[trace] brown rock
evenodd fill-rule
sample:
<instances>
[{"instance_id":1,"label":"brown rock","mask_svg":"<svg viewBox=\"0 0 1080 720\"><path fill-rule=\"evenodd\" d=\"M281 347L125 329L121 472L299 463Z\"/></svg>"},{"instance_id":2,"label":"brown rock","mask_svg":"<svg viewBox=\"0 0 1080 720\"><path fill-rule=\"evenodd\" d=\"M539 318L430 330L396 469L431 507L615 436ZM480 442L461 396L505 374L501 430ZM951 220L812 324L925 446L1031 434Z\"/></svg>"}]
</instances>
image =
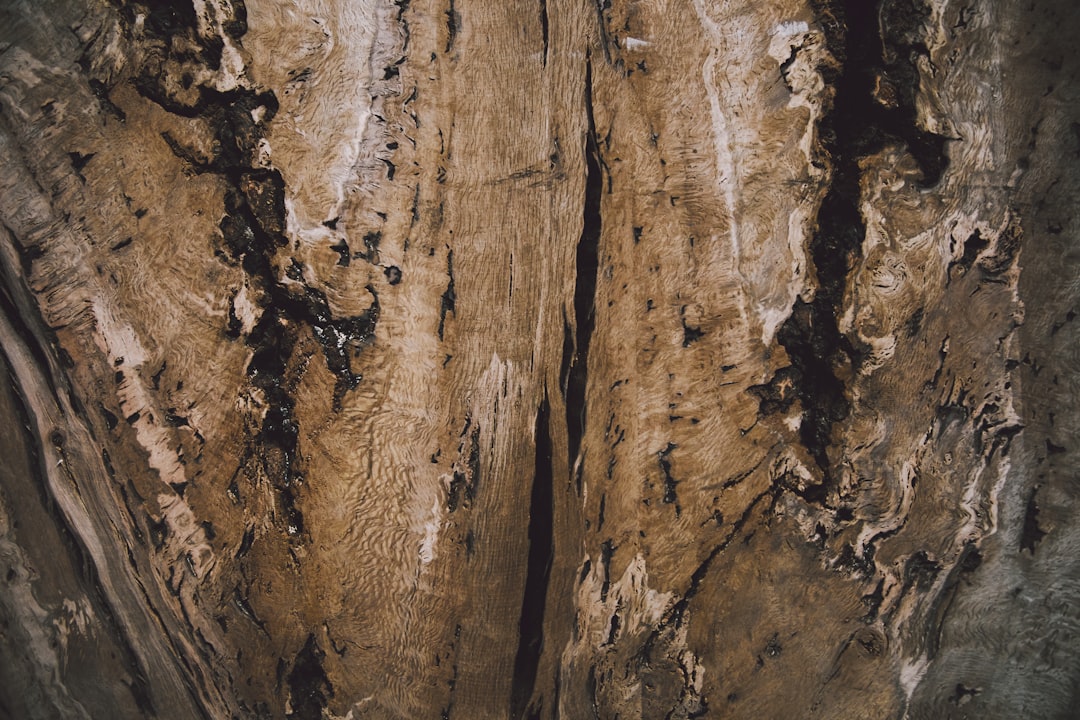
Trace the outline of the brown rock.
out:
<instances>
[{"instance_id":1,"label":"brown rock","mask_svg":"<svg viewBox=\"0 0 1080 720\"><path fill-rule=\"evenodd\" d=\"M13 717L314 718L1068 717L1077 679L1078 506L1070 473L1077 450L1076 200L1080 189L1076 35L1080 14L1068 4L961 3L944 0L705 2L488 3L477 0L72 2L15 0L0 10L0 362L9 381L0 392L0 715Z\"/></svg>"}]
</instances>

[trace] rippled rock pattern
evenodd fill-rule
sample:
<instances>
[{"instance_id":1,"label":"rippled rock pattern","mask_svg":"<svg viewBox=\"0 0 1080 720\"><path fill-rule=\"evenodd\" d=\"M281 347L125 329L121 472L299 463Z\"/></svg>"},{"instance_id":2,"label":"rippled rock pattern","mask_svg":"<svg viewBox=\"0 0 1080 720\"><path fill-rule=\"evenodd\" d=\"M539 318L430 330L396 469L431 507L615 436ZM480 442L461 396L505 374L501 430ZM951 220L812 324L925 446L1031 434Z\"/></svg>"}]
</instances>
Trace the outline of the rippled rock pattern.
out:
<instances>
[{"instance_id":1,"label":"rippled rock pattern","mask_svg":"<svg viewBox=\"0 0 1080 720\"><path fill-rule=\"evenodd\" d=\"M1069 717L1080 675L1080 505L1077 497L1080 136L1080 12L1071 2L1015 3L1002 0L514 0L9 0L0 7L0 525L0 716L16 718L968 718Z\"/></svg>"}]
</instances>

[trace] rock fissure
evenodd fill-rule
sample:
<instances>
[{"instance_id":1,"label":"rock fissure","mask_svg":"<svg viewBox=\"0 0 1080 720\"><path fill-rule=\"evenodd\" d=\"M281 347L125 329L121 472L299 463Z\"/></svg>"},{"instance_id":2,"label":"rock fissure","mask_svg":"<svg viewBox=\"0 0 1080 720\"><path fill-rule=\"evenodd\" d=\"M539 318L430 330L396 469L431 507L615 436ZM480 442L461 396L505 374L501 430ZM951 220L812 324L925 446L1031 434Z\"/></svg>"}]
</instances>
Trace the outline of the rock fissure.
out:
<instances>
[{"instance_id":1,"label":"rock fissure","mask_svg":"<svg viewBox=\"0 0 1080 720\"><path fill-rule=\"evenodd\" d=\"M824 24L829 48L839 62L839 76L829 78L837 90L831 108L818 125L821 149L832 165L831 184L818 212L817 229L808 246L818 284L812 300L797 299L789 316L778 331L777 338L792 362L758 390L762 414L786 410L797 396L801 403L800 439L821 470L823 483L806 499L824 503L833 487L830 453L833 427L847 418L850 412L849 385L867 351L839 329L848 275L860 258L866 229L860 208L860 161L892 144L903 144L921 167L924 186L936 185L947 164L945 138L918 127L915 99L920 79L915 59L927 50L919 38L929 11L920 2L908 3L910 10L900 13L900 1L880 0L873 2L820 0L812 3L819 16L832 19Z\"/></svg>"},{"instance_id":2,"label":"rock fissure","mask_svg":"<svg viewBox=\"0 0 1080 720\"><path fill-rule=\"evenodd\" d=\"M1060 632L1075 616L1059 596L1073 541L1066 485L1075 432L1068 358L1077 333L1070 199L1075 194L1072 23L1054 4L826 0L734 7L700 0L671 13L652 3L492 4L305 1L251 5L251 30L241 0L13 0L0 9L0 244L4 244L0 323L30 424L0 392L0 454L16 460L0 471L0 609L16 610L0 646L0 714L31 718L71 697L90 715L293 718L364 716L481 718L779 716L799 706L827 716L1013 712L1022 705L1049 717L1068 709L1069 685L1045 674L1045 660L1070 662ZM34 452L51 500L69 525L40 510L28 465ZM1016 663L1003 681L994 652L1005 646ZM77 563L95 563L100 587L90 588ZM93 601L101 593L114 612L112 625ZM64 544L64 529L85 549L81 558ZM21 318L38 344L25 349Z\"/></svg>"},{"instance_id":3,"label":"rock fissure","mask_svg":"<svg viewBox=\"0 0 1080 720\"><path fill-rule=\"evenodd\" d=\"M546 67L548 61L549 45L549 18L548 13L547 0L539 0L539 17L542 35L543 51L543 65Z\"/></svg>"},{"instance_id":4,"label":"rock fissure","mask_svg":"<svg viewBox=\"0 0 1080 720\"><path fill-rule=\"evenodd\" d=\"M549 404L546 391L537 412L535 426L535 465L529 505L527 570L519 624L519 642L515 658L512 682L510 718L535 717L538 711L535 706L541 699L530 705L544 642L543 628L547 593L554 553L553 518L554 506L553 470Z\"/></svg>"},{"instance_id":5,"label":"rock fissure","mask_svg":"<svg viewBox=\"0 0 1080 720\"><path fill-rule=\"evenodd\" d=\"M603 183L598 142L593 109L591 56L587 54L584 95L587 126L584 151L586 170L584 193L582 229L576 252L576 277L573 302L575 331L572 337L573 352L570 360L566 361L565 352L571 346L569 342L564 343L564 373L566 377L565 398L568 441L568 466L573 469L579 460L586 428L586 399L588 354L595 323L595 306L596 284L599 262L599 244L602 226L601 207ZM572 339L567 325L567 341Z\"/></svg>"},{"instance_id":6,"label":"rock fissure","mask_svg":"<svg viewBox=\"0 0 1080 720\"><path fill-rule=\"evenodd\" d=\"M319 646L312 633L296 657L286 679L288 684L291 712L286 716L290 720L321 720L324 716L323 712L330 698L334 697L334 689L323 668L324 652Z\"/></svg>"}]
</instances>

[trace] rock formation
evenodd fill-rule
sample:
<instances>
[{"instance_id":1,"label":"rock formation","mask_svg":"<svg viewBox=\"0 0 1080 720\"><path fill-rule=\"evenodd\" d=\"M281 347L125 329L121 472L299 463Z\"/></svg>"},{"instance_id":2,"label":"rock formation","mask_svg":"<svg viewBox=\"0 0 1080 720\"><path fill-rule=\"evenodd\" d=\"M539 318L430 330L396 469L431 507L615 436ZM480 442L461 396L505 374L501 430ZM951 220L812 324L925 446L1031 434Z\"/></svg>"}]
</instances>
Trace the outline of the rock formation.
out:
<instances>
[{"instance_id":1,"label":"rock formation","mask_svg":"<svg viewBox=\"0 0 1080 720\"><path fill-rule=\"evenodd\" d=\"M1080 507L1074 469L1078 460L1080 198L1080 12L1071 2L1015 3L998 0L592 0L8 0L0 10L0 420L0 713L11 718L1068 718L1080 675Z\"/></svg>"}]
</instances>

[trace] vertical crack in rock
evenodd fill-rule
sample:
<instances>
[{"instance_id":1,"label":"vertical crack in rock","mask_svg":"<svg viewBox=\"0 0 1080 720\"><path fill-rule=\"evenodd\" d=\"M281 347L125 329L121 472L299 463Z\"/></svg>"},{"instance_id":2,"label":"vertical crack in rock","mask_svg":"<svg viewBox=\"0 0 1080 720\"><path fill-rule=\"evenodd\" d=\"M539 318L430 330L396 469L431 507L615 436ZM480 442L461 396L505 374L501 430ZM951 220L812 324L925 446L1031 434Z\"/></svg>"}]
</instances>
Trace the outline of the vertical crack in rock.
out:
<instances>
[{"instance_id":1,"label":"vertical crack in rock","mask_svg":"<svg viewBox=\"0 0 1080 720\"><path fill-rule=\"evenodd\" d=\"M563 342L561 364L560 364L559 387L565 401L567 394L569 376L574 357L574 336L573 329L567 315L565 303L562 308L563 334Z\"/></svg>"},{"instance_id":2,"label":"vertical crack in rock","mask_svg":"<svg viewBox=\"0 0 1080 720\"><path fill-rule=\"evenodd\" d=\"M608 30L608 12L612 6L611 0L594 0L597 16L597 24L600 42L605 58L606 62L611 63L612 61L610 46L610 38Z\"/></svg>"},{"instance_id":3,"label":"vertical crack in rock","mask_svg":"<svg viewBox=\"0 0 1080 720\"><path fill-rule=\"evenodd\" d=\"M546 390L537 412L535 428L535 471L530 500L528 532L529 545L527 571L519 625L519 643L514 664L511 694L510 719L539 717L539 704L527 705L533 692L543 645L543 626L548 585L554 553L553 522L554 504L553 483L552 446L550 434L550 409Z\"/></svg>"},{"instance_id":4,"label":"vertical crack in rock","mask_svg":"<svg viewBox=\"0 0 1080 720\"><path fill-rule=\"evenodd\" d=\"M549 45L549 21L547 4L547 0L540 0L539 16L541 27L543 46L543 66L546 67L548 59Z\"/></svg>"},{"instance_id":5,"label":"vertical crack in rock","mask_svg":"<svg viewBox=\"0 0 1080 720\"><path fill-rule=\"evenodd\" d=\"M668 442L664 449L658 453L658 462L664 477L664 494L662 500L665 504L675 504L676 517L681 516L681 508L677 501L676 486L678 482L672 473L672 469L670 456L673 451L678 448L678 444Z\"/></svg>"},{"instance_id":6,"label":"vertical crack in rock","mask_svg":"<svg viewBox=\"0 0 1080 720\"><path fill-rule=\"evenodd\" d=\"M379 312L378 298L372 285L366 287L373 297L373 304L357 317L333 318L325 293L302 283L302 268L295 263L287 272L297 284L290 287L277 280L273 264L274 254L288 242L283 234L285 223L284 184L276 170L244 171L226 170L225 175L232 183L226 194L226 214L220 225L227 247L262 292L263 313L245 341L254 352L247 370L250 382L262 391L267 409L257 441L263 470L277 491L289 535L303 533L303 517L296 505L296 487L303 478L295 467L299 430L294 415L293 383L288 380L288 366L299 337L299 325L307 324L321 347L328 368L336 376L333 410L340 410L344 394L358 385L362 378L351 370L350 353L372 341Z\"/></svg>"},{"instance_id":7,"label":"vertical crack in rock","mask_svg":"<svg viewBox=\"0 0 1080 720\"><path fill-rule=\"evenodd\" d=\"M288 720L321 720L329 698L334 696L333 687L328 678L322 665L325 654L318 645L313 634L309 636L305 644L294 660L293 666L287 677L292 712L287 715Z\"/></svg>"},{"instance_id":8,"label":"vertical crack in rock","mask_svg":"<svg viewBox=\"0 0 1080 720\"><path fill-rule=\"evenodd\" d=\"M602 542L600 548L600 564L602 571L602 579L599 597L601 604L606 603L610 587L610 564L614 553L615 547L612 541L609 539Z\"/></svg>"},{"instance_id":9,"label":"vertical crack in rock","mask_svg":"<svg viewBox=\"0 0 1080 720\"><path fill-rule=\"evenodd\" d=\"M441 341L444 336L445 322L447 313L453 313L456 317L456 298L453 268L453 251L449 249L447 257L447 274L449 279L446 289L440 299L440 319L438 329L438 336Z\"/></svg>"},{"instance_id":10,"label":"vertical crack in rock","mask_svg":"<svg viewBox=\"0 0 1080 720\"><path fill-rule=\"evenodd\" d=\"M818 212L818 227L809 247L819 286L811 303L798 299L776 337L791 359L791 367L778 372L768 385L754 389L761 399L762 415L786 408L797 395L802 404L801 440L822 470L824 483L807 492L807 500L823 502L832 483L828 453L833 425L846 419L851 409L846 385L860 363L864 352L839 330L838 324L848 273L860 258L865 226L860 210L860 160L891 144L904 144L921 167L924 186L936 185L948 162L943 150L946 138L918 128L915 100L919 82L917 56L928 52L919 35L929 12L920 0L904 1L815 0L812 4L819 17L835 18L835 22L825 23L827 41L842 70L837 78L825 77L836 85L834 105L818 127L823 151L832 162L832 184Z\"/></svg>"},{"instance_id":11,"label":"vertical crack in rock","mask_svg":"<svg viewBox=\"0 0 1080 720\"><path fill-rule=\"evenodd\" d=\"M457 11L454 4L454 0L449 0L449 7L445 13L446 17L447 37L445 52L450 53L453 49L454 44L461 24L461 16Z\"/></svg>"},{"instance_id":12,"label":"vertical crack in rock","mask_svg":"<svg viewBox=\"0 0 1080 720\"><path fill-rule=\"evenodd\" d=\"M601 231L601 209L602 177L593 108L591 55L586 55L585 103L588 125L585 141L586 176L585 181L582 231L576 254L576 279L574 295L574 308L576 332L573 345L574 353L567 370L565 393L568 441L568 464L573 469L580 452L586 426L587 357L595 322L595 297L599 258L598 250Z\"/></svg>"},{"instance_id":13,"label":"vertical crack in rock","mask_svg":"<svg viewBox=\"0 0 1080 720\"><path fill-rule=\"evenodd\" d=\"M470 507L476 495L480 478L480 424L473 425L472 417L467 416L465 426L462 431L458 450L459 459L455 464L447 492L447 508L452 514L460 507ZM464 464L460 463L463 458Z\"/></svg>"}]
</instances>

